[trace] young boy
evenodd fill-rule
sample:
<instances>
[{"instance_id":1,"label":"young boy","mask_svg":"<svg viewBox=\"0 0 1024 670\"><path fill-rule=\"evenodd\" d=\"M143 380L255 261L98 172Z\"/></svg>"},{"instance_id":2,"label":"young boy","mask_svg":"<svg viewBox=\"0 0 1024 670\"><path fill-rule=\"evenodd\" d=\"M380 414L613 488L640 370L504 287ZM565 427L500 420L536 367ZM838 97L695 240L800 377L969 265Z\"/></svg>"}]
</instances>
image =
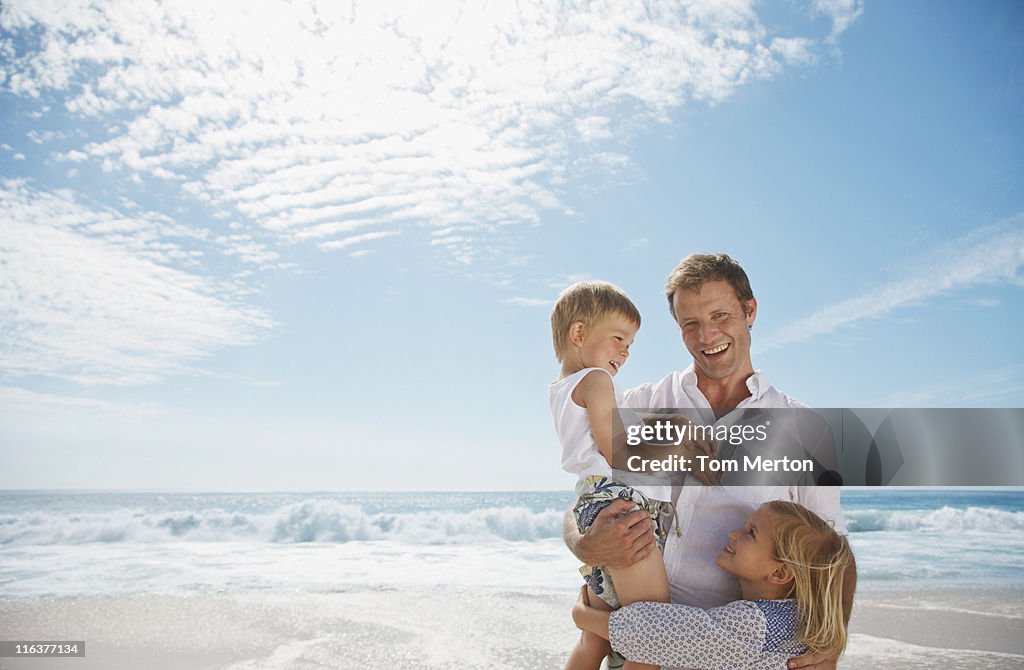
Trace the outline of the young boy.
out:
<instances>
[{"instance_id":1,"label":"young boy","mask_svg":"<svg viewBox=\"0 0 1024 670\"><path fill-rule=\"evenodd\" d=\"M647 492L665 500L671 496L663 487L645 491L612 481L613 414L626 404L611 380L627 360L630 346L640 325L640 313L623 291L605 282L585 281L575 283L563 291L556 302L551 315L553 341L556 355L561 364L560 379L549 386L549 399L557 433L562 446L562 467L579 477L574 511L580 532L586 532L602 509L618 498L628 498L652 515L659 548L664 546L666 520L672 516L671 504L650 499ZM584 566L581 570L595 605L604 602L607 609L642 601L669 602L668 582L661 553L656 551L635 565L611 571L606 567ZM584 630L566 665L567 670L596 670L609 650L608 642ZM627 662L627 668L656 668Z\"/></svg>"}]
</instances>

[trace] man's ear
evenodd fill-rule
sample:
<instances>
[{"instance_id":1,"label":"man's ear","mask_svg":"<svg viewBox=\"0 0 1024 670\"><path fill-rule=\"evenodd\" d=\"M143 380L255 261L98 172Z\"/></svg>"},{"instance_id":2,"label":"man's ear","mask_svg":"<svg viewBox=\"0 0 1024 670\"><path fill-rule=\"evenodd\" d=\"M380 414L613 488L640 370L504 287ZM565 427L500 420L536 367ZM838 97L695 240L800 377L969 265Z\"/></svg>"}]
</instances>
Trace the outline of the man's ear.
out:
<instances>
[{"instance_id":1,"label":"man's ear","mask_svg":"<svg viewBox=\"0 0 1024 670\"><path fill-rule=\"evenodd\" d=\"M576 321L571 324L569 328L569 341L576 346L582 346L584 338L584 323L581 321Z\"/></svg>"},{"instance_id":2,"label":"man's ear","mask_svg":"<svg viewBox=\"0 0 1024 670\"><path fill-rule=\"evenodd\" d=\"M752 326L756 318L757 306L757 302L755 298L752 298L742 305L743 307L748 327Z\"/></svg>"},{"instance_id":3,"label":"man's ear","mask_svg":"<svg viewBox=\"0 0 1024 670\"><path fill-rule=\"evenodd\" d=\"M768 578L768 582L772 584L777 584L781 585L791 583L794 579L794 575L790 566L784 563L780 563L778 567L769 574Z\"/></svg>"}]
</instances>

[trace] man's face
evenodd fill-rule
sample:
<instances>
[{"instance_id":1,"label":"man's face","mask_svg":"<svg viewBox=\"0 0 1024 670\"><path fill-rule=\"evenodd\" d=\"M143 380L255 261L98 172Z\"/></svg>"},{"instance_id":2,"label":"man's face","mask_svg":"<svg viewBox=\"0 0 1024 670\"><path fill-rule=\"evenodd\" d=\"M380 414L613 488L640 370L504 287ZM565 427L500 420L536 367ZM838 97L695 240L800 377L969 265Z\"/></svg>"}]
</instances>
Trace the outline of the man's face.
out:
<instances>
[{"instance_id":1,"label":"man's face","mask_svg":"<svg viewBox=\"0 0 1024 670\"><path fill-rule=\"evenodd\" d=\"M741 304L732 286L724 280L713 280L704 283L698 291L677 290L673 296L673 306L684 344L692 356L698 377L725 382L740 376L744 381L753 371L750 355L750 329L756 316L756 300L751 299L745 306Z\"/></svg>"}]
</instances>

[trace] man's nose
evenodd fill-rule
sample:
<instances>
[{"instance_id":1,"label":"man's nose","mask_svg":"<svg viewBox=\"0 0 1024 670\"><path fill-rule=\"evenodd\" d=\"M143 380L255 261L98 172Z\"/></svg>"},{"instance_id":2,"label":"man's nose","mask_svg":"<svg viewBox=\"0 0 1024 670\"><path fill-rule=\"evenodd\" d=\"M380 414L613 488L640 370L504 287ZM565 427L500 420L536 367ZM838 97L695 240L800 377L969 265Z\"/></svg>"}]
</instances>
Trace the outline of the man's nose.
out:
<instances>
[{"instance_id":1,"label":"man's nose","mask_svg":"<svg viewBox=\"0 0 1024 670\"><path fill-rule=\"evenodd\" d=\"M701 342L708 344L713 344L714 339L720 331L715 324L709 322L700 324L700 333L699 333Z\"/></svg>"}]
</instances>

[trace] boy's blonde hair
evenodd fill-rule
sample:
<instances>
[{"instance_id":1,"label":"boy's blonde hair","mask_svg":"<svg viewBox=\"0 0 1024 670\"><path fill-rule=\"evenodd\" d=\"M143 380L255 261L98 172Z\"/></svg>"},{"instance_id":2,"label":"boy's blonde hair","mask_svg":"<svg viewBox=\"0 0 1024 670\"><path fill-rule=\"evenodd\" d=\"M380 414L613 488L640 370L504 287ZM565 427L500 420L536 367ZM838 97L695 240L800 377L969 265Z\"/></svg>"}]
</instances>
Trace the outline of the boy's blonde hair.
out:
<instances>
[{"instance_id":1,"label":"boy's blonde hair","mask_svg":"<svg viewBox=\"0 0 1024 670\"><path fill-rule=\"evenodd\" d=\"M585 328L591 327L612 316L620 316L635 324L639 328L641 321L640 313L624 291L609 283L601 281L579 281L564 289L556 301L551 314L552 337L557 361L562 362L567 349L567 339L569 328L573 323L582 322Z\"/></svg>"},{"instance_id":2,"label":"boy's blonde hair","mask_svg":"<svg viewBox=\"0 0 1024 670\"><path fill-rule=\"evenodd\" d=\"M842 605L844 575L853 562L853 555L846 538L836 532L830 524L803 506L789 501L776 500L766 503L773 515L775 558L790 567L794 579L787 597L796 598L798 611L798 636L800 641L812 650L830 655L842 652L848 640Z\"/></svg>"}]
</instances>

